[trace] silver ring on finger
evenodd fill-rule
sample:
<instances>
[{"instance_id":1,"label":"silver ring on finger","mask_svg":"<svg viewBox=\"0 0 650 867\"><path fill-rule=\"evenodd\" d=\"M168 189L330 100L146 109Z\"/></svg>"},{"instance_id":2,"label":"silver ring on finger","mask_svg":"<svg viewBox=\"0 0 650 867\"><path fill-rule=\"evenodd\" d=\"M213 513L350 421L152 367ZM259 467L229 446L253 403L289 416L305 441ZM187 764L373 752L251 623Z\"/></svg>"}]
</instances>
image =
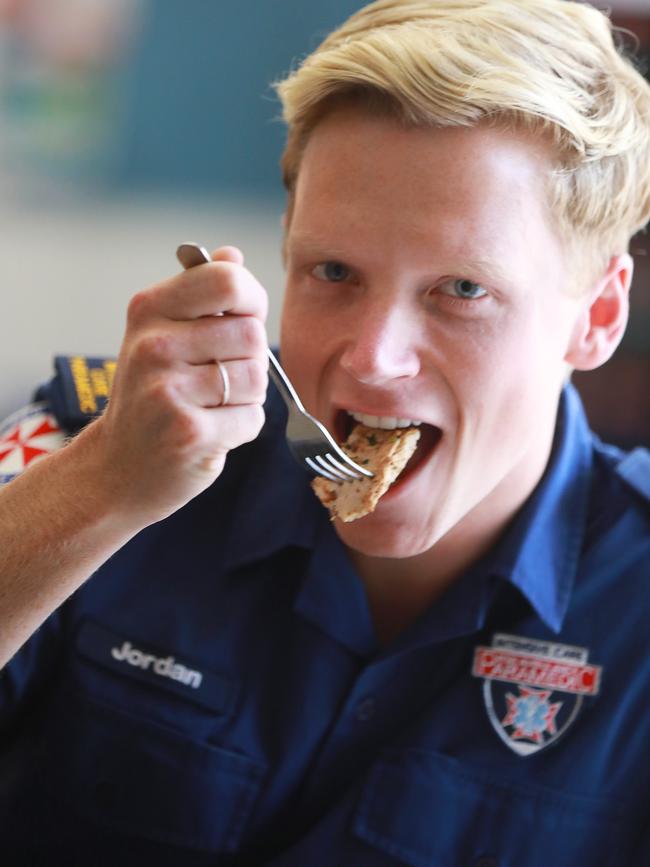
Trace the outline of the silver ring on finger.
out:
<instances>
[{"instance_id":1,"label":"silver ring on finger","mask_svg":"<svg viewBox=\"0 0 650 867\"><path fill-rule=\"evenodd\" d=\"M229 376L224 364L220 360L216 362L222 381L223 389L222 398L219 406L227 406L230 398L230 381Z\"/></svg>"}]
</instances>

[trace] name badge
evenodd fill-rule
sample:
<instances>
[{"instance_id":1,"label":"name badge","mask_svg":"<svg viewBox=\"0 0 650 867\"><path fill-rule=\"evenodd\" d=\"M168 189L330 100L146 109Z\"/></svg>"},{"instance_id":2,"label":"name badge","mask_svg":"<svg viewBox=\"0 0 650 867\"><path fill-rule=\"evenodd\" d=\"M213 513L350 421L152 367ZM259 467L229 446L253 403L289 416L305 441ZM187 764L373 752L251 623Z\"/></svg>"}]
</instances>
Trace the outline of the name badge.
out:
<instances>
[{"instance_id":1,"label":"name badge","mask_svg":"<svg viewBox=\"0 0 650 867\"><path fill-rule=\"evenodd\" d=\"M82 625L77 638L77 648L81 655L122 676L133 678L155 688L165 690L184 699L205 707L220 714L226 714L234 703L235 691L232 681L220 674L207 670L204 666L196 664L172 651L159 649L137 638L118 634L88 619Z\"/></svg>"}]
</instances>

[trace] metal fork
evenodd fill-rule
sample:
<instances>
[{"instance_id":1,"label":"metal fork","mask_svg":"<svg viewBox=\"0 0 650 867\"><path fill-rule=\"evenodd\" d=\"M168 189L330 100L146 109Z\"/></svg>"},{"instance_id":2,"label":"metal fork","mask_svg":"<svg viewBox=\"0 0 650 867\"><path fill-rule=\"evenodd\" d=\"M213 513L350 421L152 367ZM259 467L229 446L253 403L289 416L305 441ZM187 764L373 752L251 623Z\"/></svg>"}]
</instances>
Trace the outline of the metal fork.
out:
<instances>
[{"instance_id":1,"label":"metal fork","mask_svg":"<svg viewBox=\"0 0 650 867\"><path fill-rule=\"evenodd\" d=\"M270 349L268 349L269 373L288 408L288 417L286 429L286 436L289 447L295 459L302 465L306 465L313 472L335 482L342 482L374 477L373 473L357 464L342 450L321 422L317 420L306 411L298 395L285 372ZM194 243L184 243L177 248L176 255L182 266L186 269L212 261L206 248Z\"/></svg>"}]
</instances>

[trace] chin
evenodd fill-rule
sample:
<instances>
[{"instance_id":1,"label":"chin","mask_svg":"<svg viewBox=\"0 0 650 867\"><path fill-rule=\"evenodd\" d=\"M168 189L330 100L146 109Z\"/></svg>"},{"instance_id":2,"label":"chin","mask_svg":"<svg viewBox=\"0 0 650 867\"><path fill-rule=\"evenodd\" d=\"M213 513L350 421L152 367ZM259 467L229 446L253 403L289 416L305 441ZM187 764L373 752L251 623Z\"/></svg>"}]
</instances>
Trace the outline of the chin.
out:
<instances>
[{"instance_id":1,"label":"chin","mask_svg":"<svg viewBox=\"0 0 650 867\"><path fill-rule=\"evenodd\" d=\"M411 526L384 520L377 512L349 523L344 523L337 519L334 523L334 527L341 541L348 547L367 556L400 559L416 556L429 550L442 537L442 532L438 532L433 528L422 529L418 532Z\"/></svg>"}]
</instances>

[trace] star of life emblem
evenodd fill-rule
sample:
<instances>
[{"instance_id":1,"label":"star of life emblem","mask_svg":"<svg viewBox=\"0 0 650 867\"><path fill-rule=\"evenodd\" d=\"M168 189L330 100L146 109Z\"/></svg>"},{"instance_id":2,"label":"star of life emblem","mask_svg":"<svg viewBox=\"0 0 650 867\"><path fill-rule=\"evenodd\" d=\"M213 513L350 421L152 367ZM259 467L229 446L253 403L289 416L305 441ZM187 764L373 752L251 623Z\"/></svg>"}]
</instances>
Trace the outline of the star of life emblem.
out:
<instances>
[{"instance_id":1,"label":"star of life emblem","mask_svg":"<svg viewBox=\"0 0 650 867\"><path fill-rule=\"evenodd\" d=\"M0 423L0 485L9 482L31 464L62 447L65 442L65 436L56 419L51 413L47 404L40 402L26 406Z\"/></svg>"},{"instance_id":2,"label":"star of life emblem","mask_svg":"<svg viewBox=\"0 0 650 867\"><path fill-rule=\"evenodd\" d=\"M472 674L483 679L483 694L489 719L497 734L508 747L520 756L529 756L548 746L564 734L577 717L585 697L598 695L602 668L588 663L588 650L584 648L505 634L494 634L491 646L475 647Z\"/></svg>"}]
</instances>

